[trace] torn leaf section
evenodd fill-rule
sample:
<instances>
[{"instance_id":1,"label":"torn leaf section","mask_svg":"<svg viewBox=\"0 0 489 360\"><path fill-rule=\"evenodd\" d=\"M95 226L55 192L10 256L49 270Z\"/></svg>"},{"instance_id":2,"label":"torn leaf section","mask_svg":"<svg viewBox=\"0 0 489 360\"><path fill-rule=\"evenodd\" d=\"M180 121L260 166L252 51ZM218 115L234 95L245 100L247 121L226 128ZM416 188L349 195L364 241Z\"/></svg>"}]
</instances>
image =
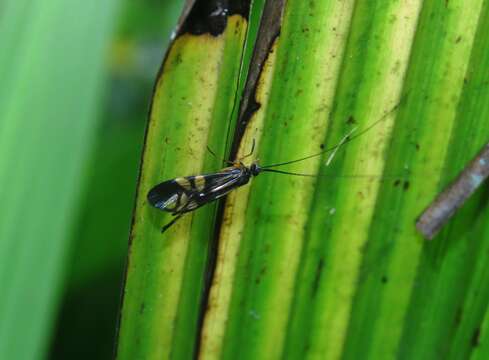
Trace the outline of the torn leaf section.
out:
<instances>
[{"instance_id":1,"label":"torn leaf section","mask_svg":"<svg viewBox=\"0 0 489 360\"><path fill-rule=\"evenodd\" d=\"M166 180L184 176L195 175L218 169L222 166L220 159L210 156L206 149L208 143L220 158L224 156L225 138L228 132L229 120L233 107L242 50L248 23L240 15L228 16L226 30L218 37L207 33L197 36L187 33L176 38L168 53L155 89L148 128L131 238L130 251L124 295L117 357L121 359L189 358L193 356L195 340L198 333L198 318L202 299L206 262L216 208L211 204L186 215L162 235L160 228L171 219L170 215L151 207L146 201L146 194L155 185Z\"/></svg>"}]
</instances>

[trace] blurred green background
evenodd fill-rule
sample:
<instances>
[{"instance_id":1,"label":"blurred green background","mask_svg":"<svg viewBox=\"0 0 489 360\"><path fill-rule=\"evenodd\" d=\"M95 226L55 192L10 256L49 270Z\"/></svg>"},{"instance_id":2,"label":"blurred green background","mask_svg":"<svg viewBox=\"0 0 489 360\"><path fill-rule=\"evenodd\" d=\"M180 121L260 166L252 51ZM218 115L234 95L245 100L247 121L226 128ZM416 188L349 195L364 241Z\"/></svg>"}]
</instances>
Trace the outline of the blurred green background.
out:
<instances>
[{"instance_id":1,"label":"blurred green background","mask_svg":"<svg viewBox=\"0 0 489 360\"><path fill-rule=\"evenodd\" d=\"M65 296L61 306L51 350L52 358L108 359L112 357L115 332L128 243L128 239L147 114L154 82L179 15L182 0L146 0L138 2L123 0L117 18L115 34L108 48L107 77L99 110L100 122L93 147L93 153L85 170L87 179L79 205L80 211L73 233L73 249Z\"/></svg>"},{"instance_id":2,"label":"blurred green background","mask_svg":"<svg viewBox=\"0 0 489 360\"><path fill-rule=\"evenodd\" d=\"M99 109L100 122L93 147L93 153L85 170L87 179L79 205L80 211L73 233L73 249L65 295L61 306L51 350L52 357L62 359L78 357L108 359L112 355L124 268L127 252L128 237L148 109L153 85L172 32L180 13L181 0L147 0L139 2L125 0L121 2L121 10L117 15L115 34L108 48L107 75L102 102Z\"/></svg>"},{"instance_id":3,"label":"blurred green background","mask_svg":"<svg viewBox=\"0 0 489 360\"><path fill-rule=\"evenodd\" d=\"M182 7L183 0L145 0L137 2L128 0L88 1L82 2L54 0L6 0L0 4L0 147L0 198L3 204L0 214L0 282L5 293L0 296L0 358L21 359L43 358L64 359L106 359L112 357L121 288L127 251L128 238L147 113L154 81Z\"/></svg>"}]
</instances>

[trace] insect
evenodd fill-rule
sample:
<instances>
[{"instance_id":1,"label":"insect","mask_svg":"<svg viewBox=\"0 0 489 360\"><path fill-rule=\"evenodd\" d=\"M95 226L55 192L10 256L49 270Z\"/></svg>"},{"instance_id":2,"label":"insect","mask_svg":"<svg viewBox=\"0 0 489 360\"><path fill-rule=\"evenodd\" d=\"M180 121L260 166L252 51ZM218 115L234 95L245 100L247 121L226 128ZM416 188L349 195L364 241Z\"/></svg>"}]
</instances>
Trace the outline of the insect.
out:
<instances>
[{"instance_id":1,"label":"insect","mask_svg":"<svg viewBox=\"0 0 489 360\"><path fill-rule=\"evenodd\" d=\"M165 181L155 186L148 192L147 197L150 204L158 209L171 213L175 218L162 228L161 232L165 231L186 213L193 211L204 205L223 197L231 191L248 183L252 177L258 176L261 172L269 172L296 176L317 177L317 175L305 174L274 169L274 168L299 162L327 153L332 152L326 164L330 162L337 150L344 144L360 136L382 121L390 114L397 109L400 102L389 111L385 113L382 117L353 136L350 136L355 129L351 131L336 145L318 153L294 160L264 166L260 166L256 160L250 166L246 166L241 160L252 155L255 143L253 140L251 152L236 162L228 162L232 165L213 173L192 176L180 177ZM216 155L208 148L212 155Z\"/></svg>"},{"instance_id":2,"label":"insect","mask_svg":"<svg viewBox=\"0 0 489 360\"><path fill-rule=\"evenodd\" d=\"M300 176L308 176L315 177L315 175L296 173L271 169L273 167L289 164L295 162L304 160L320 154L316 154L303 158L283 163L264 166L260 166L257 161L253 162L250 166L246 166L241 160L235 162L230 166L222 169L217 172L207 174L175 178L161 183L152 188L148 193L147 198L151 205L161 210L171 213L175 218L161 229L162 233L176 222L181 216L202 206L223 197L231 191L248 183L251 178L258 175L262 172L270 172Z\"/></svg>"},{"instance_id":3,"label":"insect","mask_svg":"<svg viewBox=\"0 0 489 360\"><path fill-rule=\"evenodd\" d=\"M228 167L222 169L215 173L194 176L180 177L160 183L154 187L148 192L147 199L152 206L164 211L170 212L175 218L161 229L163 233L166 230L182 216L186 213L194 210L206 204L216 200L224 196L233 190L248 183L251 177L256 176L263 170L256 162L247 167L240 161Z\"/></svg>"}]
</instances>

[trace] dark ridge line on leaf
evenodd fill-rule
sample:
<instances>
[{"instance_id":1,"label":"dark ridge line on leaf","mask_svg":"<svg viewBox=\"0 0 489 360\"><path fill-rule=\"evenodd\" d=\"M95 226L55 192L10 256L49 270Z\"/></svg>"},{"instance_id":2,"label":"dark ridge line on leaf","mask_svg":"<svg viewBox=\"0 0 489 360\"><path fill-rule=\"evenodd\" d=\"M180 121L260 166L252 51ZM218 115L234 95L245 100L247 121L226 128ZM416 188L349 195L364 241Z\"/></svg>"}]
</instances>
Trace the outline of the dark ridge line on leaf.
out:
<instances>
[{"instance_id":1,"label":"dark ridge line on leaf","mask_svg":"<svg viewBox=\"0 0 489 360\"><path fill-rule=\"evenodd\" d=\"M242 16L243 18L248 19L251 0L197 0L188 2L184 11L185 18L181 19L179 28L177 34L179 36L186 34L198 35L209 34L213 36L218 36L222 34L226 28L228 17L237 14Z\"/></svg>"},{"instance_id":2,"label":"dark ridge line on leaf","mask_svg":"<svg viewBox=\"0 0 489 360\"><path fill-rule=\"evenodd\" d=\"M320 280L322 275L322 271L324 267L324 258L320 257L319 261L316 267L315 277L314 278L311 289L311 298L315 298L316 295L319 288Z\"/></svg>"},{"instance_id":3,"label":"dark ridge line on leaf","mask_svg":"<svg viewBox=\"0 0 489 360\"><path fill-rule=\"evenodd\" d=\"M284 0L268 0L263 9L258 34L256 41L244 90L239 102L240 107L239 109L237 122L230 153L230 159L235 157L242 137L247 124L252 115L260 106L255 100L257 84L264 65L269 55L273 45L280 32L281 22L284 5ZM216 218L213 237L209 244L208 257L206 267L206 271L203 277L204 285L202 289L201 303L199 314L197 329L197 334L194 345L194 351L193 358L198 359L201 349L204 322L208 313L209 305L209 297L215 273L217 261L220 230L222 226L227 196L219 201L216 213ZM266 27L273 25L274 31L270 34ZM248 98L254 100L254 104L248 105ZM250 10L248 2L247 10ZM264 43L264 36L267 41ZM242 115L246 113L248 117ZM237 95L235 101L237 101Z\"/></svg>"},{"instance_id":4,"label":"dark ridge line on leaf","mask_svg":"<svg viewBox=\"0 0 489 360\"><path fill-rule=\"evenodd\" d=\"M473 332L472 334L471 343L472 347L477 347L480 345L480 341L481 331L480 327L476 327Z\"/></svg>"},{"instance_id":5,"label":"dark ridge line on leaf","mask_svg":"<svg viewBox=\"0 0 489 360\"><path fill-rule=\"evenodd\" d=\"M218 202L217 206L214 226L208 246L208 255L203 276L203 284L197 322L197 333L195 338L193 358L198 360L201 348L204 323L209 307L209 297L216 268L219 244L219 238L220 230L224 216L225 204L227 198L227 194L223 199Z\"/></svg>"},{"instance_id":6,"label":"dark ridge line on leaf","mask_svg":"<svg viewBox=\"0 0 489 360\"><path fill-rule=\"evenodd\" d=\"M256 99L256 95L259 82L264 66L272 52L272 48L280 34L281 28L282 17L285 4L285 0L276 0L274 1L267 1L264 8L252 58L250 62L250 67L247 80L239 103L238 120L237 122L230 153L230 160L232 160L237 156L238 149L247 126L251 118L256 111L260 109L261 105Z\"/></svg>"}]
</instances>

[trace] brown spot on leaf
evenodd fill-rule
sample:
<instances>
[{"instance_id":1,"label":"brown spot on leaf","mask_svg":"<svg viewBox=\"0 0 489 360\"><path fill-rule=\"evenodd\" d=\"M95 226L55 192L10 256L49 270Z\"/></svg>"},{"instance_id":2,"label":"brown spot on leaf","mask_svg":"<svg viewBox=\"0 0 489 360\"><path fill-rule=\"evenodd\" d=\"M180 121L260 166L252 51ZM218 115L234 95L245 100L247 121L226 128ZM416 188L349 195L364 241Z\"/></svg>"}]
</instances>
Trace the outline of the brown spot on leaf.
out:
<instances>
[{"instance_id":1,"label":"brown spot on leaf","mask_svg":"<svg viewBox=\"0 0 489 360\"><path fill-rule=\"evenodd\" d=\"M354 119L353 115L350 115L347 120L348 121L346 121L348 125L352 125L356 124L356 120Z\"/></svg>"}]
</instances>

